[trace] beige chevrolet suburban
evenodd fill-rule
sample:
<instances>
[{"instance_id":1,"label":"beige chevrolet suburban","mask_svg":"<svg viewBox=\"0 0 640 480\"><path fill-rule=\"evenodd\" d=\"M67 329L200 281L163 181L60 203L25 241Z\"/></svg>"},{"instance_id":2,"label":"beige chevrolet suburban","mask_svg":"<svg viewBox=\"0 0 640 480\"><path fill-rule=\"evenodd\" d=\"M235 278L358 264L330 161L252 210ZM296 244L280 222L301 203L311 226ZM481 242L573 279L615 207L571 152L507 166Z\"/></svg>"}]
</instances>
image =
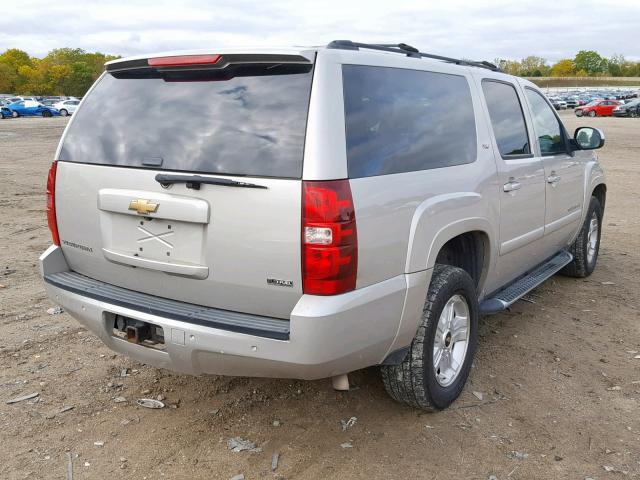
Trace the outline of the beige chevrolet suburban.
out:
<instances>
[{"instance_id":1,"label":"beige chevrolet suburban","mask_svg":"<svg viewBox=\"0 0 640 480\"><path fill-rule=\"evenodd\" d=\"M132 57L112 61L81 103L62 136L47 182L47 209L53 244L41 255L41 271L49 296L114 350L147 364L186 373L317 379L331 377L337 389L348 388L348 372L378 364L386 388L394 399L422 409L444 409L458 397L467 379L478 340L478 317L503 310L557 271L575 277L589 276L596 265L606 196L605 176L593 150L605 144L603 132L586 126L568 134L552 106L533 83L502 73L491 63L460 60L424 53L405 44L385 45L335 41L325 47L302 49L216 49Z\"/></svg>"}]
</instances>

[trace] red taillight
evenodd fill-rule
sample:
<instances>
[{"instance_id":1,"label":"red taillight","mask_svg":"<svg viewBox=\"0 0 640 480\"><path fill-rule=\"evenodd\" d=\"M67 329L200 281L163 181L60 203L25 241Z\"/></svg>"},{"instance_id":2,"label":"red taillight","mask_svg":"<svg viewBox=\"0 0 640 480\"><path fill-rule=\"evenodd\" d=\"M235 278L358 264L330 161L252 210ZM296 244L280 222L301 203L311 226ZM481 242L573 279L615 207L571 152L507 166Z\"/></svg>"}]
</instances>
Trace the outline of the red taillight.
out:
<instances>
[{"instance_id":1,"label":"red taillight","mask_svg":"<svg viewBox=\"0 0 640 480\"><path fill-rule=\"evenodd\" d=\"M216 64L220 59L222 55L203 54L205 55L192 55L176 56L164 57L148 58L148 65L154 67L184 66L199 65L209 65Z\"/></svg>"},{"instance_id":2,"label":"red taillight","mask_svg":"<svg viewBox=\"0 0 640 480\"><path fill-rule=\"evenodd\" d=\"M357 232L354 206L348 179L333 181L303 181L302 230L302 261L303 293L315 295L332 295L344 293L355 289L357 272Z\"/></svg>"},{"instance_id":3,"label":"red taillight","mask_svg":"<svg viewBox=\"0 0 640 480\"><path fill-rule=\"evenodd\" d=\"M55 189L57 166L57 161L52 162L48 175L46 191L47 195L47 204L46 208L47 214L48 225L51 232L53 243L59 246L60 244L56 215L55 204Z\"/></svg>"}]
</instances>

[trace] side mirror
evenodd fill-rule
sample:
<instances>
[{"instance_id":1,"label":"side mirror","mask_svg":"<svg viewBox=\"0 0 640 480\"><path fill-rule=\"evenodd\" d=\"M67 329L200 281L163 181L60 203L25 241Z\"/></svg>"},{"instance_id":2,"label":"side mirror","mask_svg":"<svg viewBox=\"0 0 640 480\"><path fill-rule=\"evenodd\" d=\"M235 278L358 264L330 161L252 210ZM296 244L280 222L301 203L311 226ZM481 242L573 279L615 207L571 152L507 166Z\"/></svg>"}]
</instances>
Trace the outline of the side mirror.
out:
<instances>
[{"instance_id":1,"label":"side mirror","mask_svg":"<svg viewBox=\"0 0 640 480\"><path fill-rule=\"evenodd\" d=\"M580 127L575 130L574 137L574 141L579 150L591 150L598 149L604 146L605 142L605 138L604 133L600 129L589 127Z\"/></svg>"}]
</instances>

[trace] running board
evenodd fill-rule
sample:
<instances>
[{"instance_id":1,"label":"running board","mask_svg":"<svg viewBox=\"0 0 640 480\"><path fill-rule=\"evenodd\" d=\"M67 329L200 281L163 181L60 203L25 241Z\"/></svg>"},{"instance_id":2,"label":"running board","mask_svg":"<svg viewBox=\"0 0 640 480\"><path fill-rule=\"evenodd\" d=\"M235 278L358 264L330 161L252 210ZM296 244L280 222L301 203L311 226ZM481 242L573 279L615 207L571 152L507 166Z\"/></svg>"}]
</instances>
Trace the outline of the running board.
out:
<instances>
[{"instance_id":1,"label":"running board","mask_svg":"<svg viewBox=\"0 0 640 480\"><path fill-rule=\"evenodd\" d=\"M493 296L482 301L480 305L480 314L485 315L497 313L506 309L520 298L552 276L573 260L573 256L569 252L561 251L553 257L507 287L499 291Z\"/></svg>"}]
</instances>

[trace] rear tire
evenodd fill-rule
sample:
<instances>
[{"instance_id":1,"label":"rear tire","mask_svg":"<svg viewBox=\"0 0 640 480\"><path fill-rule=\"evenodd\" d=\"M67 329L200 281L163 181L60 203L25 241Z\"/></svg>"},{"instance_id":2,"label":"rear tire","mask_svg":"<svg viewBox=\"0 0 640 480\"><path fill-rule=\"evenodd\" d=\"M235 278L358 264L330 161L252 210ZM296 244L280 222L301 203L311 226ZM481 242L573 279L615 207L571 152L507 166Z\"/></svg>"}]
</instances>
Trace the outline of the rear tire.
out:
<instances>
[{"instance_id":1,"label":"rear tire","mask_svg":"<svg viewBox=\"0 0 640 480\"><path fill-rule=\"evenodd\" d=\"M464 386L470 371L477 343L479 310L474 281L465 271L457 267L437 264L434 270L423 311L421 323L404 360L398 365L381 366L381 372L384 385L389 395L397 401L423 410L438 410L446 408L458 398Z\"/></svg>"},{"instance_id":2,"label":"rear tire","mask_svg":"<svg viewBox=\"0 0 640 480\"><path fill-rule=\"evenodd\" d=\"M588 112L588 116L594 118L592 117L596 117L597 114L596 111L593 110Z\"/></svg>"},{"instance_id":3,"label":"rear tire","mask_svg":"<svg viewBox=\"0 0 640 480\"><path fill-rule=\"evenodd\" d=\"M585 220L577 237L569 249L574 258L561 272L564 275L579 278L583 278L591 275L596 266L601 236L603 211L598 199L592 195Z\"/></svg>"},{"instance_id":4,"label":"rear tire","mask_svg":"<svg viewBox=\"0 0 640 480\"><path fill-rule=\"evenodd\" d=\"M68 116L68 111L65 109L61 109L59 113L60 113L60 115L64 117Z\"/></svg>"},{"instance_id":5,"label":"rear tire","mask_svg":"<svg viewBox=\"0 0 640 480\"><path fill-rule=\"evenodd\" d=\"M42 113L42 117L47 118L52 117L52 113L50 111L46 110L45 109Z\"/></svg>"}]
</instances>

